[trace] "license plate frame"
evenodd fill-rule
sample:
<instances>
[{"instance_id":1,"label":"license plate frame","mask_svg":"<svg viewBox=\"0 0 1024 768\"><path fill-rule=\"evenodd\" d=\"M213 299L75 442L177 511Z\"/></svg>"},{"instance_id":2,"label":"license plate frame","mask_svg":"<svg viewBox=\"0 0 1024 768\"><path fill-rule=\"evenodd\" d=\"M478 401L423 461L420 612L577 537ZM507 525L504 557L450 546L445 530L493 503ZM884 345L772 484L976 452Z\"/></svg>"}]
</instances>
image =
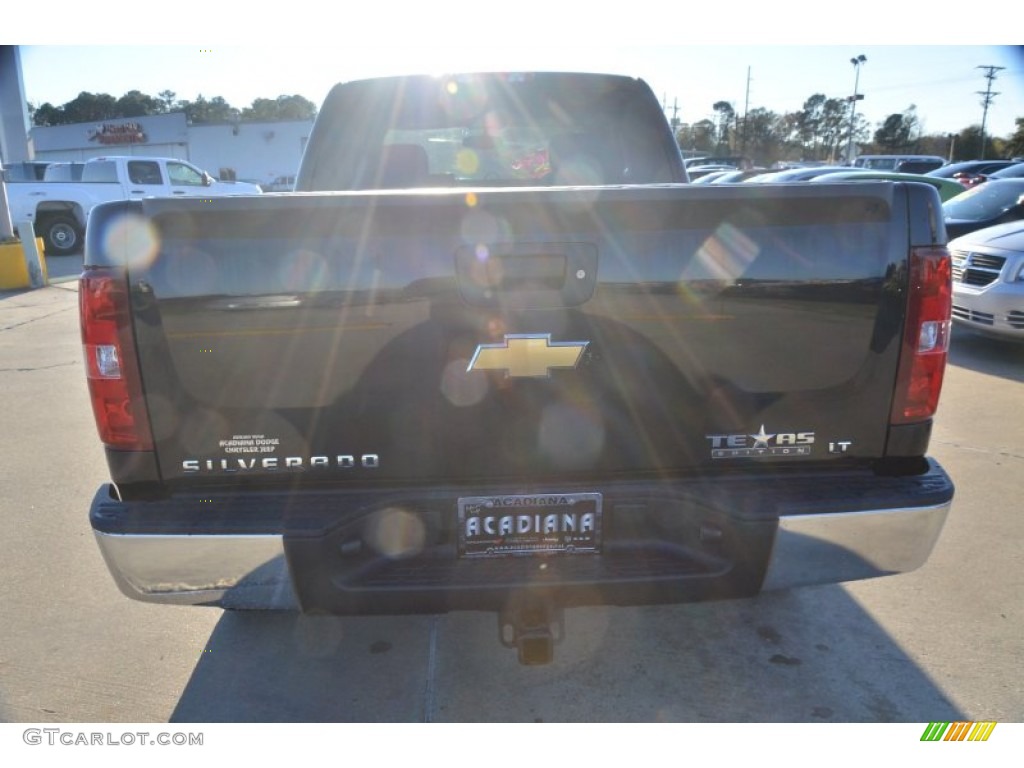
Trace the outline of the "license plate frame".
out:
<instances>
[{"instance_id":1,"label":"license plate frame","mask_svg":"<svg viewBox=\"0 0 1024 768\"><path fill-rule=\"evenodd\" d=\"M458 497L457 539L459 557L473 559L562 555L600 554L602 544L603 498L601 493L587 492L583 493L545 493Z\"/></svg>"}]
</instances>

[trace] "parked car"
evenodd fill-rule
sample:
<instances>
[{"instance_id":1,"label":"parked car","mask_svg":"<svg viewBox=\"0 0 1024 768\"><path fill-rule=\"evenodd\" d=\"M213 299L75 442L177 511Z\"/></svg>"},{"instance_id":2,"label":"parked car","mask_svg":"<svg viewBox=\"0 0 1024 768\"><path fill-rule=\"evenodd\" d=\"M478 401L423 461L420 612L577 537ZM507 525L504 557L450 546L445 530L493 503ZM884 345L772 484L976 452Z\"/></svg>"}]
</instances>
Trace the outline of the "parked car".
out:
<instances>
[{"instance_id":1,"label":"parked car","mask_svg":"<svg viewBox=\"0 0 1024 768\"><path fill-rule=\"evenodd\" d=\"M768 169L762 168L751 168L749 169L726 172L716 178L711 182L715 184L727 184L743 182L752 177L772 172Z\"/></svg>"},{"instance_id":2,"label":"parked car","mask_svg":"<svg viewBox=\"0 0 1024 768\"><path fill-rule=\"evenodd\" d=\"M54 162L49 164L45 170L43 178L44 181L73 182L81 181L85 164L84 162Z\"/></svg>"},{"instance_id":3,"label":"parked car","mask_svg":"<svg viewBox=\"0 0 1024 768\"><path fill-rule=\"evenodd\" d=\"M951 239L976 230L1012 221L1024 219L1024 177L1015 179L994 179L968 190L943 204L943 208L947 233Z\"/></svg>"},{"instance_id":4,"label":"parked car","mask_svg":"<svg viewBox=\"0 0 1024 768\"><path fill-rule=\"evenodd\" d=\"M953 260L953 300L952 317L955 324L985 335L1006 339L1024 340L1024 222L1017 221L976 231L952 240L948 246Z\"/></svg>"},{"instance_id":5,"label":"parked car","mask_svg":"<svg viewBox=\"0 0 1024 768\"><path fill-rule=\"evenodd\" d=\"M12 221L16 227L25 221L32 225L37 236L43 239L46 256L56 256L77 253L81 248L90 212L97 205L107 201L139 199L147 197L196 197L202 199L225 196L236 196L261 193L259 186L238 182L215 181L209 173L185 161L175 158L136 156L104 156L84 161L78 181L53 181L23 182L10 185L7 190L8 204Z\"/></svg>"},{"instance_id":6,"label":"parked car","mask_svg":"<svg viewBox=\"0 0 1024 768\"><path fill-rule=\"evenodd\" d=\"M862 155L854 159L853 167L881 171L892 171L908 173L923 173L942 167L946 162L941 156L929 155Z\"/></svg>"},{"instance_id":7,"label":"parked car","mask_svg":"<svg viewBox=\"0 0 1024 768\"><path fill-rule=\"evenodd\" d=\"M918 174L864 170L850 170L852 171L830 173L814 177L809 181L820 183L874 180L910 181L930 184L938 190L940 199L944 202L964 192L964 187L955 180Z\"/></svg>"},{"instance_id":8,"label":"parked car","mask_svg":"<svg viewBox=\"0 0 1024 768\"><path fill-rule=\"evenodd\" d=\"M44 177L45 170L50 163L46 161L25 161L2 165L2 176L5 183L33 181L41 181Z\"/></svg>"},{"instance_id":9,"label":"parked car","mask_svg":"<svg viewBox=\"0 0 1024 768\"><path fill-rule=\"evenodd\" d=\"M799 168L762 174L747 179L745 183L772 183L802 181L807 181L817 176L835 172L858 172L848 166L817 166L819 167Z\"/></svg>"},{"instance_id":10,"label":"parked car","mask_svg":"<svg viewBox=\"0 0 1024 768\"><path fill-rule=\"evenodd\" d=\"M1011 165L985 175L986 180L991 179L1014 178L1024 178L1024 162L1018 161Z\"/></svg>"},{"instance_id":11,"label":"parked car","mask_svg":"<svg viewBox=\"0 0 1024 768\"><path fill-rule=\"evenodd\" d=\"M924 174L932 170L940 168L945 165L945 161L941 158L934 158L930 159L905 159L898 162L895 167L895 172L918 174Z\"/></svg>"},{"instance_id":12,"label":"parked car","mask_svg":"<svg viewBox=\"0 0 1024 768\"><path fill-rule=\"evenodd\" d=\"M695 166L708 166L713 165L720 166L724 166L737 169L743 169L751 167L753 163L750 158L743 156L706 156L684 159L684 165L689 169Z\"/></svg>"},{"instance_id":13,"label":"parked car","mask_svg":"<svg viewBox=\"0 0 1024 768\"><path fill-rule=\"evenodd\" d=\"M975 184L979 175L986 175L1015 164L1013 160L976 160L953 163L929 172L926 175L955 179L965 186L971 186Z\"/></svg>"},{"instance_id":14,"label":"parked car","mask_svg":"<svg viewBox=\"0 0 1024 768\"><path fill-rule=\"evenodd\" d=\"M733 166L712 165L698 166L688 168L687 173L691 182L695 182L704 177L711 174L721 172L728 172L736 170Z\"/></svg>"},{"instance_id":15,"label":"parked car","mask_svg":"<svg viewBox=\"0 0 1024 768\"><path fill-rule=\"evenodd\" d=\"M827 161L813 161L801 160L797 161L791 160L779 160L772 164L770 168L771 171L780 171L801 168L810 168L832 166L834 163Z\"/></svg>"},{"instance_id":16,"label":"parked car","mask_svg":"<svg viewBox=\"0 0 1024 768\"><path fill-rule=\"evenodd\" d=\"M295 175L292 175L275 177L272 182L260 184L263 192L289 192L294 189L295 181Z\"/></svg>"},{"instance_id":17,"label":"parked car","mask_svg":"<svg viewBox=\"0 0 1024 768\"><path fill-rule=\"evenodd\" d=\"M691 183L700 184L708 184L720 177L734 172L734 170L720 169L710 171L702 167L698 167L690 170L689 172Z\"/></svg>"}]
</instances>

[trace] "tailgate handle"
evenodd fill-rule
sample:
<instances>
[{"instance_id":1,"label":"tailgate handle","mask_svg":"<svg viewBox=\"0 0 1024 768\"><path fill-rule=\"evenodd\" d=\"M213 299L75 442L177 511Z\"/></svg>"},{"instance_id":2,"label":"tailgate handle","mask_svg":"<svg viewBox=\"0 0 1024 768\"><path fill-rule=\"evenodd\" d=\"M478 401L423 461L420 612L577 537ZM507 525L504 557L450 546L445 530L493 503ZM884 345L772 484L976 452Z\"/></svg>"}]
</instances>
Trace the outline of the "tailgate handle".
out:
<instances>
[{"instance_id":1,"label":"tailgate handle","mask_svg":"<svg viewBox=\"0 0 1024 768\"><path fill-rule=\"evenodd\" d=\"M497 305L538 309L577 306L592 298L596 284L598 258L596 245L588 243L500 243L484 246L463 246L456 252L456 272L460 295L468 304L480 306Z\"/></svg>"}]
</instances>

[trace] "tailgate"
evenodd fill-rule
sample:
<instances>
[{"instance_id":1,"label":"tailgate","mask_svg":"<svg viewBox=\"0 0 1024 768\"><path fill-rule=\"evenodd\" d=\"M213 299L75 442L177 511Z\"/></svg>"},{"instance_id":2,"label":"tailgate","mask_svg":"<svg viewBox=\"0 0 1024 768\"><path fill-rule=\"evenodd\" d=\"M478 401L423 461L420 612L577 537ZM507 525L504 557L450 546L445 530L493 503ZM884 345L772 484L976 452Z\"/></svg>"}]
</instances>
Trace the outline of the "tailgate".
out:
<instances>
[{"instance_id":1,"label":"tailgate","mask_svg":"<svg viewBox=\"0 0 1024 768\"><path fill-rule=\"evenodd\" d=\"M884 453L906 301L907 185L858 184L715 189L677 186L317 194L210 200L146 200L142 206L158 232L153 258L129 269L137 346L160 471L165 482L286 480L290 483L461 483L678 474L758 462L789 463L874 459Z\"/></svg>"}]
</instances>

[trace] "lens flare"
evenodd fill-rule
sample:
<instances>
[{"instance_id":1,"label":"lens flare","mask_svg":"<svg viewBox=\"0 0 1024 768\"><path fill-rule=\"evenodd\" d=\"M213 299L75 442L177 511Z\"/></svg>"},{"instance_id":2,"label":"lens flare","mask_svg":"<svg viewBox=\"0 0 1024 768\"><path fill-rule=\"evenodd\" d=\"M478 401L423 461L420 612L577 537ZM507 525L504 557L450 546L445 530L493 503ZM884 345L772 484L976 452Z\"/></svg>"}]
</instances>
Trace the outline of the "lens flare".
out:
<instances>
[{"instance_id":1,"label":"lens flare","mask_svg":"<svg viewBox=\"0 0 1024 768\"><path fill-rule=\"evenodd\" d=\"M473 406L481 402L485 397L489 388L488 377L470 374L467 370L469 363L468 359L452 360L444 369L441 382L441 391L444 397L453 405L461 407Z\"/></svg>"},{"instance_id":2,"label":"lens flare","mask_svg":"<svg viewBox=\"0 0 1024 768\"><path fill-rule=\"evenodd\" d=\"M478 154L471 149L462 149L457 153L455 163L457 171L464 175L471 176L477 173L480 167L480 159Z\"/></svg>"},{"instance_id":3,"label":"lens flare","mask_svg":"<svg viewBox=\"0 0 1024 768\"><path fill-rule=\"evenodd\" d=\"M324 286L329 272L328 266L322 255L310 250L299 250L290 253L281 260L278 269L278 283L284 291L313 291Z\"/></svg>"},{"instance_id":4,"label":"lens flare","mask_svg":"<svg viewBox=\"0 0 1024 768\"><path fill-rule=\"evenodd\" d=\"M509 239L507 223L502 219L478 208L473 208L463 217L460 228L460 232L463 242L474 247L484 243L490 243L501 242Z\"/></svg>"},{"instance_id":5,"label":"lens flare","mask_svg":"<svg viewBox=\"0 0 1024 768\"><path fill-rule=\"evenodd\" d=\"M692 265L698 276L724 280L733 280L743 276L759 254L760 248L757 242L752 239L736 226L726 223L718 228L713 235L702 244Z\"/></svg>"},{"instance_id":6,"label":"lens flare","mask_svg":"<svg viewBox=\"0 0 1024 768\"><path fill-rule=\"evenodd\" d=\"M426 537L426 528L420 517L404 509L394 507L380 510L372 514L367 524L365 538L368 544L381 554L393 558L411 557L422 551Z\"/></svg>"},{"instance_id":7,"label":"lens flare","mask_svg":"<svg viewBox=\"0 0 1024 768\"><path fill-rule=\"evenodd\" d=\"M108 226L102 239L103 251L112 262L133 269L147 268L154 261L159 250L160 240L158 233L146 218L140 215L128 214L119 217Z\"/></svg>"}]
</instances>

